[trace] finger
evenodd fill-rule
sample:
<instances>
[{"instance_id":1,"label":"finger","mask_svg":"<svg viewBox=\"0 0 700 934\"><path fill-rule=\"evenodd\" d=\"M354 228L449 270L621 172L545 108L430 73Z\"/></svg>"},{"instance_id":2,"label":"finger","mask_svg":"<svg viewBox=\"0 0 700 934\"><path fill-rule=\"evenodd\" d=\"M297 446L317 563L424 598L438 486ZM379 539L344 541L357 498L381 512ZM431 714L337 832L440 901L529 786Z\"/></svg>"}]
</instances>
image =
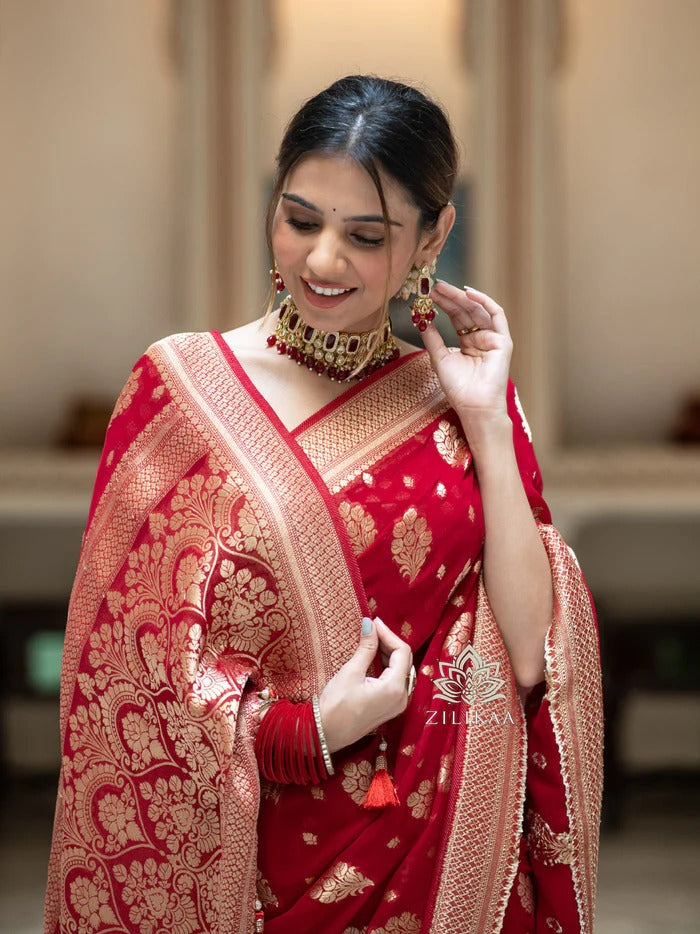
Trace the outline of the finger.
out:
<instances>
[{"instance_id":1,"label":"finger","mask_svg":"<svg viewBox=\"0 0 700 934\"><path fill-rule=\"evenodd\" d=\"M475 305L469 308L457 304L447 299L437 298L433 301L440 309L446 313L456 331L469 327L476 326L483 330L494 330L493 318L483 307Z\"/></svg>"},{"instance_id":2,"label":"finger","mask_svg":"<svg viewBox=\"0 0 700 934\"><path fill-rule=\"evenodd\" d=\"M429 356L433 369L437 372L440 365L443 360L454 352L458 352L458 347L447 347L440 333L433 322L429 322L425 331L419 332Z\"/></svg>"},{"instance_id":3,"label":"finger","mask_svg":"<svg viewBox=\"0 0 700 934\"><path fill-rule=\"evenodd\" d=\"M388 658L387 664L381 676L387 671L387 678L396 671L406 673L412 663L412 651L410 645L395 634L382 620L376 619L377 632L381 645L389 650L387 654Z\"/></svg>"},{"instance_id":4,"label":"finger","mask_svg":"<svg viewBox=\"0 0 700 934\"><path fill-rule=\"evenodd\" d=\"M478 303L484 307L491 317L494 329L500 333L510 336L509 328L506 315L502 307L495 302L491 297L484 293L465 285L464 290L467 298Z\"/></svg>"},{"instance_id":5,"label":"finger","mask_svg":"<svg viewBox=\"0 0 700 934\"><path fill-rule=\"evenodd\" d=\"M389 649L389 652L404 647L410 652L410 646L399 636L380 618L376 617L374 620L376 627L377 634L379 639L382 650Z\"/></svg>"},{"instance_id":6,"label":"finger","mask_svg":"<svg viewBox=\"0 0 700 934\"><path fill-rule=\"evenodd\" d=\"M435 304L446 313L456 332L462 331L466 328L476 327L482 330L494 330L493 318L482 305L469 301L464 294L459 302L439 295L435 295L433 299ZM461 338L468 335L457 334Z\"/></svg>"}]
</instances>

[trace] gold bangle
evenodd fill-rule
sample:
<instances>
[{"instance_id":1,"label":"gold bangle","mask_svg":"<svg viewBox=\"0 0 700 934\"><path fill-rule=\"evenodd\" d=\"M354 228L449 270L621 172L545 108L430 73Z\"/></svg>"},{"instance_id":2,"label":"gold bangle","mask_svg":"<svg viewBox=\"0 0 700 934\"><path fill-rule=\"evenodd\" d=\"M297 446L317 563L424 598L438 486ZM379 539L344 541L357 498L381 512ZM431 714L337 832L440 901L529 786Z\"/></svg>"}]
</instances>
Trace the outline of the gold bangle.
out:
<instances>
[{"instance_id":1,"label":"gold bangle","mask_svg":"<svg viewBox=\"0 0 700 934\"><path fill-rule=\"evenodd\" d=\"M322 725L320 712L319 699L317 695L313 695L312 702L314 716L320 744L326 769L329 776L334 775L334 769L323 730Z\"/></svg>"}]
</instances>

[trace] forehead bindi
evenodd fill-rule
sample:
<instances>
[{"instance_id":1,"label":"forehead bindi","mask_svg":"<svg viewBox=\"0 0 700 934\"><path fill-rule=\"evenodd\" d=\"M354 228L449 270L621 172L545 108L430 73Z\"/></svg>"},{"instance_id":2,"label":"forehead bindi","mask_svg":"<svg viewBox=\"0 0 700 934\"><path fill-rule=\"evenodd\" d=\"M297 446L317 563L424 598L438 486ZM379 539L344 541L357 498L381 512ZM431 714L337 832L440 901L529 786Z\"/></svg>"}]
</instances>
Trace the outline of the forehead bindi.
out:
<instances>
[{"instance_id":1,"label":"forehead bindi","mask_svg":"<svg viewBox=\"0 0 700 934\"><path fill-rule=\"evenodd\" d=\"M337 156L308 156L289 173L282 194L283 201L313 210L322 215L339 215L345 221L358 219L362 221L383 223L380 198L372 180L366 171L351 158ZM406 215L411 212L412 206L400 194L395 183L389 178L382 176L383 191L391 223L395 226L404 226L408 219Z\"/></svg>"}]
</instances>

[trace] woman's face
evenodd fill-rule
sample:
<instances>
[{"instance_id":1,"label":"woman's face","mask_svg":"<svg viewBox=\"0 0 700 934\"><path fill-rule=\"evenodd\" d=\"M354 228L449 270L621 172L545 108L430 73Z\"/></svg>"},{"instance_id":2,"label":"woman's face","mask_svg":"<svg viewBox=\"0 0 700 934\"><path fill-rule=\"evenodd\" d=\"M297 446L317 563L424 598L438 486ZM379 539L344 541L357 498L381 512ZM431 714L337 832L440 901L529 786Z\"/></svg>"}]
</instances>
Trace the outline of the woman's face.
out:
<instances>
[{"instance_id":1,"label":"woman's face","mask_svg":"<svg viewBox=\"0 0 700 934\"><path fill-rule=\"evenodd\" d=\"M273 253L286 286L306 323L325 331L366 331L379 323L387 280L388 253L380 199L371 179L364 169L350 158L342 156L310 155L297 164L287 177L273 222L272 235ZM389 296L398 291L411 267L419 249L419 212L398 183L382 173L381 178L387 207L391 240L391 269L389 277ZM326 295L322 291L338 293Z\"/></svg>"}]
</instances>

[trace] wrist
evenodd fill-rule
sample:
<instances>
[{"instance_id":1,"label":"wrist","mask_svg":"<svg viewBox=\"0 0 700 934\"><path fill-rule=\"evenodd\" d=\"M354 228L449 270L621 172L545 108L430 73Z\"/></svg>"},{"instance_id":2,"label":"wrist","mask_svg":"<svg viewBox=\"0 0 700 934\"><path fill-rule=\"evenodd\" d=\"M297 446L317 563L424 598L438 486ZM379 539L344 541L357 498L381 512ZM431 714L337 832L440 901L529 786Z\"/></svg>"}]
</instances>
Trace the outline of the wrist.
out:
<instances>
[{"instance_id":1,"label":"wrist","mask_svg":"<svg viewBox=\"0 0 700 934\"><path fill-rule=\"evenodd\" d=\"M318 699L318 709L321 726L325 739L327 748L329 753L333 753L342 747L342 742L338 742L337 736L337 732L334 728L334 720L333 711L328 701L328 697L322 692Z\"/></svg>"},{"instance_id":2,"label":"wrist","mask_svg":"<svg viewBox=\"0 0 700 934\"><path fill-rule=\"evenodd\" d=\"M318 738L318 745L323 759L327 774L330 776L334 774L334 770L326 737L322 721L320 709L320 700L318 695L314 695L312 701L314 717Z\"/></svg>"},{"instance_id":3,"label":"wrist","mask_svg":"<svg viewBox=\"0 0 700 934\"><path fill-rule=\"evenodd\" d=\"M511 447L513 442L513 426L509 414L505 411L489 414L459 416L470 449L474 458L477 459L484 454L494 451L500 452Z\"/></svg>"}]
</instances>

